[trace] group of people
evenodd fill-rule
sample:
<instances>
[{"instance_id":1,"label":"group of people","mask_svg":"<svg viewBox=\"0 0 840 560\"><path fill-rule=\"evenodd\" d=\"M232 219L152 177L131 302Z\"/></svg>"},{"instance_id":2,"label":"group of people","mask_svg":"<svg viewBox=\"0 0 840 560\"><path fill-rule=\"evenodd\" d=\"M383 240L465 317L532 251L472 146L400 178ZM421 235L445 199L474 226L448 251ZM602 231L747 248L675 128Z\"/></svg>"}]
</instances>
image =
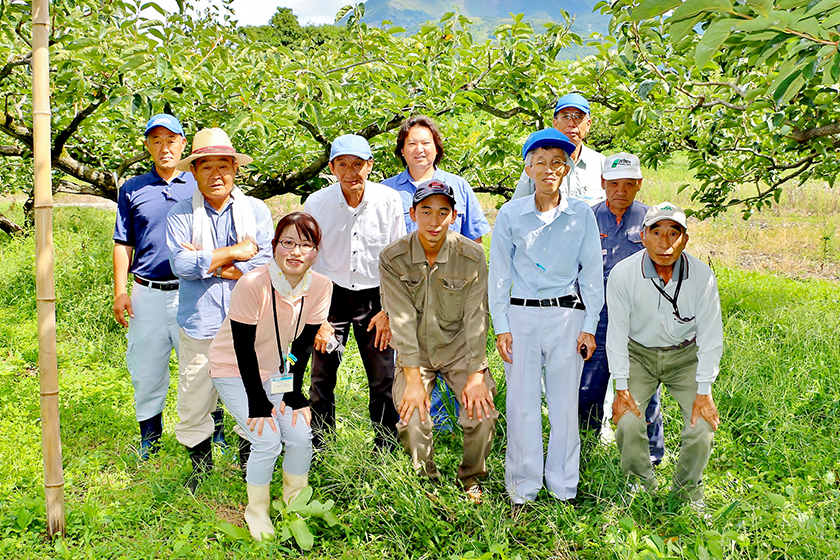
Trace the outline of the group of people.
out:
<instances>
[{"instance_id":1,"label":"group of people","mask_svg":"<svg viewBox=\"0 0 840 560\"><path fill-rule=\"evenodd\" d=\"M336 428L336 377L351 328L367 375L375 452L388 452L400 441L418 474L436 482L442 479L434 460L433 423L435 387L440 381L456 399L456 415L464 433L464 453L457 475L468 499L479 503L499 413L495 408L496 384L487 362L486 344L491 316L498 350L505 365L507 432L505 486L515 509L536 498L543 486L554 500L574 502L579 481L582 432L599 432L612 377L616 388L612 411L622 468L643 492L657 487L653 468L664 454L659 394L662 383L677 400L684 419L682 447L672 489L695 504L702 504L702 478L719 420L711 394L722 351L722 322L715 278L708 266L684 252L688 239L686 214L670 202L648 207L634 200L643 183L639 158L622 152L606 158L582 144L592 122L588 101L576 92L559 98L551 127L531 134L523 145L524 170L513 199L501 207L491 236L489 266L480 241L491 229L468 182L438 168L445 151L440 132L430 118L416 115L402 123L394 152L407 169L380 184L367 180L375 163L367 139L350 133L332 141L328 168L338 182L308 196L303 211L286 214L274 228L268 207L234 185L238 169L253 159L236 151L226 133L217 127L196 132L188 157L183 127L172 115L155 115L145 127L145 144L155 164L150 172L126 181L120 189L114 240L114 318L128 328L127 363L134 389L142 459L159 449L172 348L179 362L176 435L193 462L188 485L193 492L213 467L212 441L224 442L219 397L235 421L248 497L245 519L255 540L274 532L269 514L270 484L277 460L283 450L283 500L290 504L306 486L314 450L330 445ZM551 424L547 453L543 453L542 394ZM309 396L303 394L304 374L311 360ZM135 277L129 297L127 275Z\"/></svg>"}]
</instances>

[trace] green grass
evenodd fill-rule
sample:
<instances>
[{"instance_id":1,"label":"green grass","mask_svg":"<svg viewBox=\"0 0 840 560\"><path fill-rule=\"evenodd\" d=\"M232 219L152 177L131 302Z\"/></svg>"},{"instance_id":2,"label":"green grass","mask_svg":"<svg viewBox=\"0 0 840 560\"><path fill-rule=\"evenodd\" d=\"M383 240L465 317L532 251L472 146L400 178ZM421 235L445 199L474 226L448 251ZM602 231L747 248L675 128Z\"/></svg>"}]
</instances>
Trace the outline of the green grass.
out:
<instances>
[{"instance_id":1,"label":"green grass","mask_svg":"<svg viewBox=\"0 0 840 560\"><path fill-rule=\"evenodd\" d=\"M464 501L454 482L461 451L459 436L437 437L437 458L447 483L435 488L416 479L403 453L382 457L371 455L372 434L367 421L366 384L358 354L351 350L339 377L339 428L336 443L313 466L312 482L319 500L333 499L341 528L314 522L315 548L304 554L291 541L259 543L231 539L218 527L225 521L241 525L246 492L234 458L217 453L217 470L193 498L182 486L190 467L185 453L174 439L174 389L165 414L164 448L153 460L141 465L133 449L138 437L129 378L124 367L125 332L111 318L110 256L113 215L96 209L57 209L55 231L60 404L67 511L67 537L56 542L46 541L40 437L34 285L34 239L0 236L0 455L0 557L7 558L426 558L486 557L627 559L636 558L835 558L840 556L840 455L837 450L840 430L840 315L837 310L840 288L834 283L791 280L728 269L718 269L727 345L714 394L723 419L705 481L711 523L667 500L667 493L634 497L627 496L614 445L596 447L581 473L580 506L574 510L544 497L513 520L504 492L504 419L500 423L489 465L488 500L477 508ZM673 474L679 437L678 412L666 396L666 461L656 474L665 488ZM504 413L504 381L500 360L493 350L491 367L501 391L496 403ZM280 481L275 477L273 492L279 497Z\"/></svg>"}]
</instances>

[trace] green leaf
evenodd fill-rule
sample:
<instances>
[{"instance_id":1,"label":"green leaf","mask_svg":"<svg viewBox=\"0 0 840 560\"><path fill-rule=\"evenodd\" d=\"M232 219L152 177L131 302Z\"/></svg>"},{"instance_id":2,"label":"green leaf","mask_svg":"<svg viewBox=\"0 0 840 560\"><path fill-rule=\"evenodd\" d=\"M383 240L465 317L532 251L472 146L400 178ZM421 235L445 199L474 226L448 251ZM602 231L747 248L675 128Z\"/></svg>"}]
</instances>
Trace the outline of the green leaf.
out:
<instances>
[{"instance_id":1,"label":"green leaf","mask_svg":"<svg viewBox=\"0 0 840 560\"><path fill-rule=\"evenodd\" d=\"M119 72L123 73L137 68L143 64L146 60L146 56L142 55L137 55L130 59L120 67Z\"/></svg>"},{"instance_id":2,"label":"green leaf","mask_svg":"<svg viewBox=\"0 0 840 560\"><path fill-rule=\"evenodd\" d=\"M840 12L837 12L828 16L822 23L823 28L832 28L840 25Z\"/></svg>"},{"instance_id":3,"label":"green leaf","mask_svg":"<svg viewBox=\"0 0 840 560\"><path fill-rule=\"evenodd\" d=\"M228 522L220 522L214 526L233 540L240 540L249 539L250 535L249 531L241 527L232 524Z\"/></svg>"},{"instance_id":4,"label":"green leaf","mask_svg":"<svg viewBox=\"0 0 840 560\"><path fill-rule=\"evenodd\" d=\"M731 18L722 19L714 21L705 31L701 39L698 43L695 49L695 63L698 69L703 69L707 63L720 49L723 44L730 36L733 22Z\"/></svg>"},{"instance_id":5,"label":"green leaf","mask_svg":"<svg viewBox=\"0 0 840 560\"><path fill-rule=\"evenodd\" d=\"M681 4L681 0L646 0L634 9L630 16L630 21L639 21L656 17L666 12L675 8Z\"/></svg>"},{"instance_id":6,"label":"green leaf","mask_svg":"<svg viewBox=\"0 0 840 560\"><path fill-rule=\"evenodd\" d=\"M747 0L747 5L754 9L758 13L766 17L773 8L773 0Z\"/></svg>"},{"instance_id":7,"label":"green leaf","mask_svg":"<svg viewBox=\"0 0 840 560\"><path fill-rule=\"evenodd\" d=\"M342 19L343 19L345 15L353 9L353 5L346 5L341 8L340 8L336 14L335 19L335 23L337 23Z\"/></svg>"},{"instance_id":8,"label":"green leaf","mask_svg":"<svg viewBox=\"0 0 840 560\"><path fill-rule=\"evenodd\" d=\"M297 518L289 522L288 526L291 533L299 547L304 550L310 550L314 543L314 537L306 523L303 519Z\"/></svg>"},{"instance_id":9,"label":"green leaf","mask_svg":"<svg viewBox=\"0 0 840 560\"><path fill-rule=\"evenodd\" d=\"M669 40L674 46L684 39L704 16L701 12L692 18L684 19L670 23L669 30Z\"/></svg>"},{"instance_id":10,"label":"green leaf","mask_svg":"<svg viewBox=\"0 0 840 560\"><path fill-rule=\"evenodd\" d=\"M287 506L286 511L289 512L295 512L305 508L311 498L313 494L313 490L311 486L306 486L294 500L292 503Z\"/></svg>"},{"instance_id":11,"label":"green leaf","mask_svg":"<svg viewBox=\"0 0 840 560\"><path fill-rule=\"evenodd\" d=\"M653 89L658 83L656 80L646 80L638 87L638 94L640 98L646 98Z\"/></svg>"},{"instance_id":12,"label":"green leaf","mask_svg":"<svg viewBox=\"0 0 840 560\"><path fill-rule=\"evenodd\" d=\"M452 18L455 14L454 12L447 12L440 18L439 22L443 22L447 21Z\"/></svg>"},{"instance_id":13,"label":"green leaf","mask_svg":"<svg viewBox=\"0 0 840 560\"><path fill-rule=\"evenodd\" d=\"M700 14L711 12L732 12L733 6L731 0L687 0L675 10L670 19L673 21L690 18Z\"/></svg>"},{"instance_id":14,"label":"green leaf","mask_svg":"<svg viewBox=\"0 0 840 560\"><path fill-rule=\"evenodd\" d=\"M839 6L840 6L840 0L822 0L807 10L804 17L810 17L830 10Z\"/></svg>"},{"instance_id":15,"label":"green leaf","mask_svg":"<svg viewBox=\"0 0 840 560\"><path fill-rule=\"evenodd\" d=\"M769 493L767 496L770 501L776 506L781 508L786 506L787 502L784 497L778 494L773 493Z\"/></svg>"}]
</instances>

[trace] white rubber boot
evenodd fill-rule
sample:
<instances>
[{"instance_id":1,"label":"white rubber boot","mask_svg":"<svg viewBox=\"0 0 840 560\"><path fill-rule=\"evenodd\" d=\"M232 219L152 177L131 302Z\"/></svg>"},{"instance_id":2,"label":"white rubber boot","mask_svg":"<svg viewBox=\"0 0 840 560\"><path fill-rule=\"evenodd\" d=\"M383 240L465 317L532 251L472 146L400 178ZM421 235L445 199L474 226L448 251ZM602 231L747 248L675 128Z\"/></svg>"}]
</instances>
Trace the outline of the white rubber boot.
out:
<instances>
[{"instance_id":1,"label":"white rubber boot","mask_svg":"<svg viewBox=\"0 0 840 560\"><path fill-rule=\"evenodd\" d=\"M258 541L262 540L264 534L273 535L275 531L269 515L270 499L270 485L259 486L247 484L248 505L246 507L244 516L251 535L254 539Z\"/></svg>"},{"instance_id":2,"label":"white rubber boot","mask_svg":"<svg viewBox=\"0 0 840 560\"><path fill-rule=\"evenodd\" d=\"M293 475L284 470L283 473L283 500L286 505L288 505L294 501L304 488L305 489L308 485L308 473L301 475Z\"/></svg>"}]
</instances>

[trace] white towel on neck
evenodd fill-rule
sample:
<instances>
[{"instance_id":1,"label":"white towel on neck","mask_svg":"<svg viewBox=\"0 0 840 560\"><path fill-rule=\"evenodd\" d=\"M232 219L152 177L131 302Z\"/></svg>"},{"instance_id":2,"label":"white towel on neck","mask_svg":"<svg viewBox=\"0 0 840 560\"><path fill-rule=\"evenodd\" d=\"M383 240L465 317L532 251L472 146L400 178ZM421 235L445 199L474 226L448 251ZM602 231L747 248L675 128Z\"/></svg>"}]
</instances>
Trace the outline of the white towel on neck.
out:
<instances>
[{"instance_id":1,"label":"white towel on neck","mask_svg":"<svg viewBox=\"0 0 840 560\"><path fill-rule=\"evenodd\" d=\"M312 283L313 273L310 268L305 272L303 278L298 282L297 286L292 287L273 257L268 264L269 275L273 287L278 293L282 297L292 302L294 302L301 297L308 291Z\"/></svg>"},{"instance_id":2,"label":"white towel on neck","mask_svg":"<svg viewBox=\"0 0 840 560\"><path fill-rule=\"evenodd\" d=\"M197 187L192 196L193 219L192 230L192 243L198 250L215 250L215 237L211 220L204 206L205 200L203 195ZM250 239L256 244L256 222L253 210L249 203L245 200L246 196L238 187L234 186L227 204L233 204L232 208L234 228L239 242Z\"/></svg>"}]
</instances>

